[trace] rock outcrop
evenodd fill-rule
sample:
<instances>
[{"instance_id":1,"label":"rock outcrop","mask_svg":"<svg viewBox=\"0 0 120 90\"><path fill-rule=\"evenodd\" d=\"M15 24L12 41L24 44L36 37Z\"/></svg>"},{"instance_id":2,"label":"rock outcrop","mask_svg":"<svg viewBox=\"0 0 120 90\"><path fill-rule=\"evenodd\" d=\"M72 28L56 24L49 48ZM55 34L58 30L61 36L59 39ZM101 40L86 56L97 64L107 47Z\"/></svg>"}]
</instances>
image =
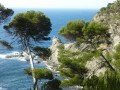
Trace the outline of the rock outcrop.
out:
<instances>
[{"instance_id":1,"label":"rock outcrop","mask_svg":"<svg viewBox=\"0 0 120 90\"><path fill-rule=\"evenodd\" d=\"M85 51L86 51L90 49L91 48L89 44L85 44L77 45L77 43L76 42L65 44L62 43L59 38L55 37L54 37L52 41L52 46L51 44L50 49L52 53L48 61L48 64L54 67L54 69L58 67L59 67L60 62L59 64L58 60L59 46L62 45L64 45L64 49L67 50L69 50L71 52L82 51L80 52ZM91 61L87 61L86 65L86 69L87 67L89 71L88 74L89 77L94 72L95 75L99 76L100 73L104 74L107 69L106 69L101 61L103 61L101 59L103 58L97 59L99 58L93 58L93 60ZM80 55L78 55L79 58ZM77 56L75 56L76 57L77 59Z\"/></svg>"},{"instance_id":2,"label":"rock outcrop","mask_svg":"<svg viewBox=\"0 0 120 90\"><path fill-rule=\"evenodd\" d=\"M66 44L63 44L59 38L55 36L54 36L52 41L52 45L50 47L51 53L52 53L50 57L49 58L49 62L48 60L49 63L57 66L58 65L59 65L58 59L59 47L61 45L63 45L66 50L69 50L73 52L77 51L81 48L77 47L77 46L75 42Z\"/></svg>"},{"instance_id":3,"label":"rock outcrop","mask_svg":"<svg viewBox=\"0 0 120 90\"><path fill-rule=\"evenodd\" d=\"M91 77L94 73L94 75L99 76L100 74L104 74L106 72L107 68L105 67L105 63L101 61L104 61L102 59L104 58L93 58L93 60L89 61L87 61L86 66L87 67L89 71L88 70L88 75L86 76Z\"/></svg>"},{"instance_id":4,"label":"rock outcrop","mask_svg":"<svg viewBox=\"0 0 120 90\"><path fill-rule=\"evenodd\" d=\"M58 59L58 55L59 49L58 48L60 44L62 44L60 40L61 39L59 39L55 36L54 36L52 41L52 45L50 46L51 54L50 59L49 57L50 62L56 65L57 64L59 64Z\"/></svg>"},{"instance_id":5,"label":"rock outcrop","mask_svg":"<svg viewBox=\"0 0 120 90\"><path fill-rule=\"evenodd\" d=\"M107 16L103 14L96 14L96 15L93 20L100 22L102 22L106 23L109 27L109 33L110 33L113 46L114 47L118 44L120 43L120 25L119 24L120 22L112 20L108 20L105 18L111 17L113 16Z\"/></svg>"}]
</instances>

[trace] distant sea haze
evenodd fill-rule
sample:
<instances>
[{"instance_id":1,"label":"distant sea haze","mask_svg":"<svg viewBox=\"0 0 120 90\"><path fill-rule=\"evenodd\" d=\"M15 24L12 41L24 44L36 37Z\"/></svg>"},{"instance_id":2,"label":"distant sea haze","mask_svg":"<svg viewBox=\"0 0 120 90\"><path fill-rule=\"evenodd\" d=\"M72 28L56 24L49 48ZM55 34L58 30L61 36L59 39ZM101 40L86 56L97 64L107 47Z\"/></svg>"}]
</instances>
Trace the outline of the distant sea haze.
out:
<instances>
[{"instance_id":1,"label":"distant sea haze","mask_svg":"<svg viewBox=\"0 0 120 90\"><path fill-rule=\"evenodd\" d=\"M24 74L24 69L28 67L30 67L28 62L20 60L19 58L11 59L3 58L6 54L10 54L17 51L17 45L15 42L14 46L16 46L16 49L10 51L4 50L2 46L0 46L0 90L26 90L30 88L28 87L32 87L32 78ZM87 21L91 21L93 17L94 17L98 10L88 10L70 9L72 10L68 9L69 10L65 9L14 9L15 12L11 19L17 14L23 12L27 11L28 10L32 10L41 11L50 18L52 25L52 30L49 36L50 36L52 39L54 35L55 36L59 37L62 41L63 42L65 42L65 39L58 34L58 32L62 26L65 26L68 21L75 20L82 20L80 19ZM12 42L9 35L2 29L2 26L5 24L1 24L3 25L0 25L0 33L3 33L0 36L0 38L8 41ZM41 46L48 47L51 45L52 41L52 40L48 41L42 41L40 44ZM44 65L42 63L34 65L37 67L44 67Z\"/></svg>"}]
</instances>

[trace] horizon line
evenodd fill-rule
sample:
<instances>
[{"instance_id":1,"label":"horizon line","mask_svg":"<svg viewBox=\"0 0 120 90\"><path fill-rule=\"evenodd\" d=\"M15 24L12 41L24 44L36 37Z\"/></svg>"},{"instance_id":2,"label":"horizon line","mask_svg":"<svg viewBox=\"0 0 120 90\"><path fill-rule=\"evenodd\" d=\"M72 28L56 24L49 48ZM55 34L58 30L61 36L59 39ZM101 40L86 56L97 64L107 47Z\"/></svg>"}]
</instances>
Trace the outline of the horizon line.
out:
<instances>
[{"instance_id":1,"label":"horizon line","mask_svg":"<svg viewBox=\"0 0 120 90\"><path fill-rule=\"evenodd\" d=\"M71 9L76 10L100 10L102 8L46 8L34 7L8 7L6 8L17 9L62 9L73 10Z\"/></svg>"}]
</instances>

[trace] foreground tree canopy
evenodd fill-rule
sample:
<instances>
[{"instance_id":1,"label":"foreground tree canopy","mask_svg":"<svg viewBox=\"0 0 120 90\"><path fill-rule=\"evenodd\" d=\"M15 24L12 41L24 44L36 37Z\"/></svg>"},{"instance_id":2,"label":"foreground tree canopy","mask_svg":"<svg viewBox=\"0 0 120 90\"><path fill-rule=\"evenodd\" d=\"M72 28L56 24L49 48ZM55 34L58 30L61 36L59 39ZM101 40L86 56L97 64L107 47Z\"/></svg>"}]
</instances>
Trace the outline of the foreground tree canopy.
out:
<instances>
[{"instance_id":1,"label":"foreground tree canopy","mask_svg":"<svg viewBox=\"0 0 120 90\"><path fill-rule=\"evenodd\" d=\"M30 11L26 11L28 12L17 14L19 15L16 15L12 21L13 22L10 22L8 26L4 26L5 29L10 30L8 31L12 33L13 34L14 32L14 35L19 37L23 40L26 38L31 38L36 41L39 40L45 39L46 37L44 36L46 36L50 33L51 29L51 23L49 18L41 12ZM10 29L11 27L12 29L12 30Z\"/></svg>"}]
</instances>

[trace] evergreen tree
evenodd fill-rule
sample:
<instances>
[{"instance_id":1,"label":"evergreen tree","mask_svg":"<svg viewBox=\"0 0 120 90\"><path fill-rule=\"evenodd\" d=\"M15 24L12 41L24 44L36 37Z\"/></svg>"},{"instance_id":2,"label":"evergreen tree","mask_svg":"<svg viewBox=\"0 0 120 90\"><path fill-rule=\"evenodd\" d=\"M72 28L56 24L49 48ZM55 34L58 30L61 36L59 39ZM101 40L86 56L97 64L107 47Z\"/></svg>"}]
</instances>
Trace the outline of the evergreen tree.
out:
<instances>
[{"instance_id":1,"label":"evergreen tree","mask_svg":"<svg viewBox=\"0 0 120 90\"><path fill-rule=\"evenodd\" d=\"M35 87L36 83L35 85L36 82L34 70L33 57L31 51L32 51L31 46L31 40L35 41L36 42L40 40L47 40L50 38L48 37L47 37L51 30L51 23L49 18L41 12L29 11L28 11L24 13L21 13L15 16L13 20L10 22L8 26L4 26L5 29L12 35L17 38L20 43L21 45L22 43L22 47L26 50L28 55L29 55L30 62L32 73L35 90L36 86Z\"/></svg>"},{"instance_id":2,"label":"evergreen tree","mask_svg":"<svg viewBox=\"0 0 120 90\"><path fill-rule=\"evenodd\" d=\"M97 48L98 48L100 44L105 43L107 43L109 45L111 43L109 39L110 38L110 34L108 32L108 26L101 22L91 21L92 22L87 22L83 24L81 28L76 29L72 29L73 28L77 28L77 27L82 25L80 23L78 23L78 26L73 25L71 29L71 26L72 25L67 24L67 26L63 27L67 29L64 29L62 28L59 33L64 36L66 37L67 36L71 36L71 37L71 38L67 38L69 39L74 38L73 36L74 34L75 38L75 39L73 40L77 40L77 42L81 43L89 44L93 47L91 49L97 50ZM115 70L112 66L107 60L103 54L102 53L101 51L101 57L103 57L104 61L109 67L111 70L115 71ZM74 33L78 31L79 31L81 32L79 33ZM75 23L77 23L77 21L72 22ZM70 32L72 33L69 33Z\"/></svg>"}]
</instances>

